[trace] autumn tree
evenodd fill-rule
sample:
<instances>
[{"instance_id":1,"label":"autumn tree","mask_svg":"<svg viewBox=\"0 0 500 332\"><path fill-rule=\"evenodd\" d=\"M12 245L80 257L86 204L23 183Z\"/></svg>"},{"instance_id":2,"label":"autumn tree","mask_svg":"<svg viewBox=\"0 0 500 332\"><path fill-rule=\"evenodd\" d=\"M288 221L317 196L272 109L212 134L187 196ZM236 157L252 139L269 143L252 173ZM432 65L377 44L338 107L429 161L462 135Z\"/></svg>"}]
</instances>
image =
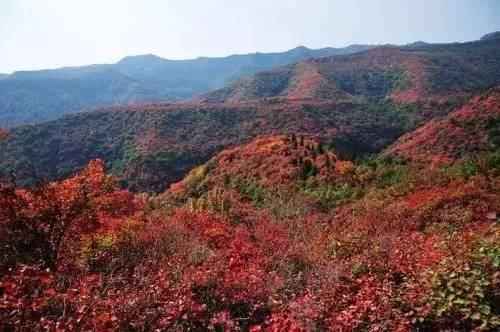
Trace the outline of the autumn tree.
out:
<instances>
[{"instance_id":1,"label":"autumn tree","mask_svg":"<svg viewBox=\"0 0 500 332\"><path fill-rule=\"evenodd\" d=\"M27 190L19 189L6 181L0 182L0 225L9 240L9 252L20 253L27 259L33 259L40 262L44 267L55 269L64 243L76 238L86 231L96 228L98 223L93 200L112 187L109 178L104 175L104 163L100 160L93 160L81 173L67 180L57 183L51 183Z\"/></svg>"},{"instance_id":2,"label":"autumn tree","mask_svg":"<svg viewBox=\"0 0 500 332\"><path fill-rule=\"evenodd\" d=\"M298 178L302 180L306 180L309 177L315 174L317 170L315 166L313 164L311 160L312 159L307 158L302 161L304 162L300 164L298 170Z\"/></svg>"}]
</instances>

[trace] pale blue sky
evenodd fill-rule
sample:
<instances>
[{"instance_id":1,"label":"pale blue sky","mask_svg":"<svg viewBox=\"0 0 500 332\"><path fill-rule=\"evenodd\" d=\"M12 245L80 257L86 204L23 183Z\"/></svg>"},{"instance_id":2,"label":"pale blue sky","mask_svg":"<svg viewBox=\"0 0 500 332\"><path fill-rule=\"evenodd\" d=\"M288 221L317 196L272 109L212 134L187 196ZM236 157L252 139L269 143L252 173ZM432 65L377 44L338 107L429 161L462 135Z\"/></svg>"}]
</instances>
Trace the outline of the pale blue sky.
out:
<instances>
[{"instance_id":1,"label":"pale blue sky","mask_svg":"<svg viewBox=\"0 0 500 332\"><path fill-rule=\"evenodd\" d=\"M407 43L419 40L431 42L445 42L474 40L489 32L500 30L500 0L243 0L0 0L0 72L58 67L63 66L115 62L124 56L151 53L171 59L193 58L199 56L221 56L237 53L281 51L302 45L312 48L318 48L328 46L339 47L355 43Z\"/></svg>"}]
</instances>

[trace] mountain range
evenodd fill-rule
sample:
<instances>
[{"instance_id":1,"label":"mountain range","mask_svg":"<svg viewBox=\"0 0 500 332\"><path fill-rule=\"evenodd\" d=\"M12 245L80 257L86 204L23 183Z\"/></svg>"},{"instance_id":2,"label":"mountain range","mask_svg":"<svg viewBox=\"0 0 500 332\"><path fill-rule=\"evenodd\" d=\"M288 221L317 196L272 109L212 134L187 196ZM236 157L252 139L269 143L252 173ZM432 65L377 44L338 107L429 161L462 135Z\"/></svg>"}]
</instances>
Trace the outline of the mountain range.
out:
<instances>
[{"instance_id":1,"label":"mountain range","mask_svg":"<svg viewBox=\"0 0 500 332\"><path fill-rule=\"evenodd\" d=\"M390 99L405 102L438 100L466 94L483 89L497 82L500 72L498 38L489 37L475 42L448 44L419 44L409 47L391 47L383 46L367 51L349 55L335 56L306 60L271 71L263 71L216 91L201 96L198 100L205 102L232 102L266 97L273 98L329 100Z\"/></svg>"},{"instance_id":2,"label":"mountain range","mask_svg":"<svg viewBox=\"0 0 500 332\"><path fill-rule=\"evenodd\" d=\"M418 48L434 54L424 54L414 65L427 61L436 61L447 57L440 56L456 47L463 48L463 45L443 45L439 48L427 43L420 41L403 46L391 45L353 45L342 48L309 49L302 46L280 53L258 53L235 55L218 58L203 57L187 60L168 60L151 54L126 57L116 63L31 71L17 71L10 75L0 75L0 127L8 127L51 120L63 114L106 106L140 103L165 102L177 102L192 98L204 93L210 94L201 98L211 102L235 98L234 93L244 99L252 99L257 91L241 91L259 87L252 84L253 77L246 80L243 88L240 80L257 73L259 82L272 81L273 85L265 93L269 96L288 94L295 94L296 98L310 97L333 98L345 98L348 94L365 93L353 89L369 89L369 87L345 86L352 83L343 79L344 86L338 86L338 82L330 81L334 75L338 79L344 74L331 72L333 67L335 71L350 70L342 67L351 62L349 56L344 64L341 56L336 64L327 64L322 60L301 63L298 68L296 62L308 59L317 59L338 55L346 56L375 48L379 49L380 57L384 57L384 49L389 53L391 48L397 48L403 53ZM378 61L370 55L371 60L358 59L361 71L369 67L377 72L374 76L370 76L365 85L384 84L390 75L403 75L401 71L393 68L389 70L381 68L382 63L374 64L369 61ZM485 79L475 77L473 72L468 72L465 80L469 85ZM496 39L497 35L492 32L481 40ZM304 86L297 86L295 91L289 86L301 81ZM450 68L459 64L452 62L456 59L448 59ZM240 86L240 90L231 92L236 86ZM293 77L297 75L310 75L306 77ZM454 78L461 78L461 71ZM209 92L217 89L222 89L216 93ZM454 71L450 70L446 75L452 75ZM321 89L315 92L309 90L315 88ZM405 76L401 80L412 80ZM291 65L286 68L279 68L285 65ZM492 71L491 76L498 74ZM424 48L431 45L430 50Z\"/></svg>"},{"instance_id":3,"label":"mountain range","mask_svg":"<svg viewBox=\"0 0 500 332\"><path fill-rule=\"evenodd\" d=\"M25 183L35 173L47 179L63 178L82 168L90 158L104 158L108 169L118 176L123 186L139 191L159 192L178 180L189 170L225 148L246 143L256 137L289 133L312 136L345 156L359 156L379 153L398 139L402 135L433 119L441 117L458 109L472 97L500 83L500 39L489 37L476 42L399 47L379 47L352 54L305 60L268 71L263 71L237 81L224 88L198 96L185 103L169 104L150 104L118 106L63 116L59 119L39 124L11 128L11 138L0 143L0 169L16 172L20 183Z\"/></svg>"},{"instance_id":4,"label":"mountain range","mask_svg":"<svg viewBox=\"0 0 500 332\"><path fill-rule=\"evenodd\" d=\"M376 47L371 45L352 45L344 48L326 48L314 50L302 46L285 52L277 53L255 53L216 58L202 57L190 60L168 60L151 54L125 57L117 63L34 71L18 71L10 75L0 75L0 127L39 122L52 119L62 114L101 106L136 103L183 100L201 93L225 86L230 82L258 71L277 67L305 59L341 54L349 54Z\"/></svg>"}]
</instances>

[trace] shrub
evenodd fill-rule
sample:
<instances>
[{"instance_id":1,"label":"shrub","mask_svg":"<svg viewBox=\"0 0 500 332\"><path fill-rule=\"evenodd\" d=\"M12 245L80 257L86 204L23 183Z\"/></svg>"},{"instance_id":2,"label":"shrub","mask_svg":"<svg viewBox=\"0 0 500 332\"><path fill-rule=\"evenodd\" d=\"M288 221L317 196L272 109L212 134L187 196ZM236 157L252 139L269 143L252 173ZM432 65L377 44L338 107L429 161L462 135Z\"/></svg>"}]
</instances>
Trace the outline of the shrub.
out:
<instances>
[{"instance_id":1,"label":"shrub","mask_svg":"<svg viewBox=\"0 0 500 332\"><path fill-rule=\"evenodd\" d=\"M207 172L207 168L204 166L198 166L188 173L188 174L185 178L184 182L186 186L187 196L191 196L198 197L205 193L207 190L206 184L204 182Z\"/></svg>"},{"instance_id":2,"label":"shrub","mask_svg":"<svg viewBox=\"0 0 500 332\"><path fill-rule=\"evenodd\" d=\"M303 160L303 162L299 164L297 171L297 178L300 180L305 180L317 174L318 173L318 169L317 168L312 162L309 158L307 158Z\"/></svg>"},{"instance_id":3,"label":"shrub","mask_svg":"<svg viewBox=\"0 0 500 332\"><path fill-rule=\"evenodd\" d=\"M476 174L479 170L479 166L475 160L473 159L467 159L467 160L460 162L457 163L449 167L448 168L449 173L450 172L454 175L463 179L468 179Z\"/></svg>"},{"instance_id":4,"label":"shrub","mask_svg":"<svg viewBox=\"0 0 500 332\"><path fill-rule=\"evenodd\" d=\"M235 188L242 197L243 198L249 200L258 207L261 206L265 199L267 194L267 190L263 187L244 178L240 176L235 179L232 184L232 187Z\"/></svg>"},{"instance_id":5,"label":"shrub","mask_svg":"<svg viewBox=\"0 0 500 332\"><path fill-rule=\"evenodd\" d=\"M435 289L429 301L434 308L436 316L446 318L452 321L459 315L461 323L471 326L461 326L466 328L477 327L484 329L492 329L500 327L500 318L498 310L498 305L500 298L498 291L498 270L500 262L500 247L483 242L474 253L472 260L459 267L454 267L454 262L443 262L445 268L441 271L430 272L430 280Z\"/></svg>"},{"instance_id":6,"label":"shrub","mask_svg":"<svg viewBox=\"0 0 500 332\"><path fill-rule=\"evenodd\" d=\"M209 258L212 253L210 248L202 243L193 243L187 255L187 260L188 264L193 265L198 265L202 264L205 260Z\"/></svg>"},{"instance_id":7,"label":"shrub","mask_svg":"<svg viewBox=\"0 0 500 332\"><path fill-rule=\"evenodd\" d=\"M299 192L313 197L318 200L323 208L327 210L331 208L337 204L346 202L356 198L359 192L356 189L345 184L344 185L336 186L328 184L322 184L315 187L309 188L300 188Z\"/></svg>"},{"instance_id":8,"label":"shrub","mask_svg":"<svg viewBox=\"0 0 500 332\"><path fill-rule=\"evenodd\" d=\"M108 234L104 235L97 235L89 237L83 240L79 261L79 265L85 270L92 272L102 272L104 268L109 266L112 258L116 253L116 248L117 236L114 234Z\"/></svg>"},{"instance_id":9,"label":"shrub","mask_svg":"<svg viewBox=\"0 0 500 332\"><path fill-rule=\"evenodd\" d=\"M500 167L500 150L498 150L489 155L487 160L488 166L493 167L491 168L496 168Z\"/></svg>"},{"instance_id":10,"label":"shrub","mask_svg":"<svg viewBox=\"0 0 500 332\"><path fill-rule=\"evenodd\" d=\"M0 226L4 227L4 231L10 235L10 248L15 252L21 252L49 268L56 268L62 250L70 245L72 241L77 241L81 235L97 228L99 224L96 207L94 201L113 187L109 185L109 178L104 175L104 163L99 160L89 161L88 167L79 174L59 183L51 183L26 191L17 190L5 183L0 183Z\"/></svg>"},{"instance_id":11,"label":"shrub","mask_svg":"<svg viewBox=\"0 0 500 332\"><path fill-rule=\"evenodd\" d=\"M383 165L377 168L375 182L378 188L385 188L393 186L401 183L405 180L406 176L406 169L401 166L397 166Z\"/></svg>"}]
</instances>

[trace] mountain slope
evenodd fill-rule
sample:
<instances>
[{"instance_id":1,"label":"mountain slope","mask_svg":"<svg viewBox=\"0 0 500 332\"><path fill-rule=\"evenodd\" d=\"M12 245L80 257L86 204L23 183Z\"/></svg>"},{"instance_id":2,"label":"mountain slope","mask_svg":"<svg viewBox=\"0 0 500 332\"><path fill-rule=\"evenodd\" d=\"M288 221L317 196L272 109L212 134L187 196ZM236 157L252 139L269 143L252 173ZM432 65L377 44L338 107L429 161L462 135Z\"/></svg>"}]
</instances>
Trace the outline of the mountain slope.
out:
<instances>
[{"instance_id":1,"label":"mountain slope","mask_svg":"<svg viewBox=\"0 0 500 332\"><path fill-rule=\"evenodd\" d=\"M404 102L427 101L441 101L480 90L497 83L500 76L500 39L488 38L481 41L459 44L428 44L404 47L382 47L355 54L308 60L274 70L261 72L222 89L202 95L197 101L220 103L221 102L235 102L263 98L309 99L330 100L355 100L371 98L388 98Z\"/></svg>"},{"instance_id":2,"label":"mountain slope","mask_svg":"<svg viewBox=\"0 0 500 332\"><path fill-rule=\"evenodd\" d=\"M0 128L52 119L62 114L88 108L128 103L168 101L179 101L216 89L224 89L202 96L198 101L219 102L249 100L262 97L302 98L313 98L325 100L350 100L388 96L400 101L414 101L424 99L441 101L452 95L472 93L494 83L499 74L499 39L493 34L476 42L434 45L417 42L403 47L391 45L378 48L372 45L354 45L343 48L328 48L313 50L302 47L279 53L259 53L229 56L222 58L200 58L189 60L168 60L152 55L126 57L115 64L64 68L52 70L17 72L0 80ZM307 59L316 59L269 72L264 71ZM256 73L255 76L226 88L227 84ZM318 59L334 55L334 59Z\"/></svg>"},{"instance_id":3,"label":"mountain slope","mask_svg":"<svg viewBox=\"0 0 500 332\"><path fill-rule=\"evenodd\" d=\"M323 150L312 140L290 136L260 139L222 153L206 164L194 170L178 185L160 196L138 195L117 188L113 178L105 174L102 160L92 160L82 172L68 179L26 190L16 187L9 179L0 178L0 319L7 330L116 330L343 331L449 331L498 330L500 319L497 309L500 230L497 217L500 206L498 172L490 167L465 178L428 165L344 162L328 166L325 159L331 152ZM334 177L308 183L314 172L294 174L301 164L291 165L295 157L302 157L305 165L318 167L320 176L328 170L335 171ZM312 164L312 150L317 152L316 163Z\"/></svg>"},{"instance_id":4,"label":"mountain slope","mask_svg":"<svg viewBox=\"0 0 500 332\"><path fill-rule=\"evenodd\" d=\"M106 104L125 104L133 102L160 101L162 97L153 89L149 88L137 80L112 69L105 69L84 73L69 73L63 77L53 77L49 75L45 78L24 78L24 75L16 75L12 78L0 80L0 126L8 126L20 123L29 123L46 121L66 112L70 109L74 111L92 108Z\"/></svg>"},{"instance_id":5,"label":"mountain slope","mask_svg":"<svg viewBox=\"0 0 500 332\"><path fill-rule=\"evenodd\" d=\"M496 31L487 34L480 38L482 39L479 40L486 40L495 39L499 39L500 37L500 31Z\"/></svg>"},{"instance_id":6,"label":"mountain slope","mask_svg":"<svg viewBox=\"0 0 500 332\"><path fill-rule=\"evenodd\" d=\"M209 90L219 88L231 81L256 72L309 58L328 56L336 54L347 54L368 49L374 47L369 45L354 45L344 48L328 48L313 50L302 47L279 53L260 53L228 56L223 58L201 58L190 60L168 60L152 55L147 55L127 57L115 64L64 68L51 70L25 71L16 72L0 80L0 127L50 120L62 114L92 107L143 102L174 101L184 99Z\"/></svg>"},{"instance_id":7,"label":"mountain slope","mask_svg":"<svg viewBox=\"0 0 500 332\"><path fill-rule=\"evenodd\" d=\"M391 143L404 132L404 128L397 122L382 117L362 104L343 103L247 103L239 106L207 105L149 105L112 108L69 115L47 123L11 128L9 140L0 142L0 170L15 170L20 179L36 170L43 177L56 178L67 176L84 167L88 159L101 157L106 160L108 168L120 177L125 185L136 190L162 191L173 181L179 180L188 170L205 161L223 149L246 142L257 136L293 133L312 135L333 146L343 153L375 153Z\"/></svg>"},{"instance_id":8,"label":"mountain slope","mask_svg":"<svg viewBox=\"0 0 500 332\"><path fill-rule=\"evenodd\" d=\"M323 178L328 175L332 176L335 171L335 165L339 166L341 162L335 154L319 143L307 137L292 134L285 136L275 136L258 138L245 145L224 150L212 158L203 165L194 169L181 181L174 183L166 193L184 197L192 196L207 188L220 188L227 187L229 180L255 183L261 186L284 187L293 187L298 180L303 180L307 177L319 174Z\"/></svg>"},{"instance_id":9,"label":"mountain slope","mask_svg":"<svg viewBox=\"0 0 500 332\"><path fill-rule=\"evenodd\" d=\"M450 162L454 160L472 156L482 151L491 151L500 147L500 85L480 95L474 97L466 104L440 119L436 119L426 123L414 131L404 135L387 150L386 154L401 156L416 161Z\"/></svg>"},{"instance_id":10,"label":"mountain slope","mask_svg":"<svg viewBox=\"0 0 500 332\"><path fill-rule=\"evenodd\" d=\"M479 91L488 84L499 84L500 56L499 39L460 44L428 45L404 48L384 47L351 55L309 60L270 71L259 73L244 82L205 96L215 97L215 101L229 101L234 97L234 103L145 104L117 107L69 115L53 121L36 125L12 128L10 138L0 143L0 170L16 172L20 183L26 184L35 171L44 177L51 179L64 177L84 167L89 158L104 158L108 169L119 177L123 185L135 190L162 191L171 183L180 179L189 169L208 160L221 150L247 142L256 137L288 134L307 135L333 147L337 153L351 155L374 154L393 143L400 136L434 117L445 114L471 94ZM164 61L151 56L148 61L159 62Z\"/></svg>"}]
</instances>

